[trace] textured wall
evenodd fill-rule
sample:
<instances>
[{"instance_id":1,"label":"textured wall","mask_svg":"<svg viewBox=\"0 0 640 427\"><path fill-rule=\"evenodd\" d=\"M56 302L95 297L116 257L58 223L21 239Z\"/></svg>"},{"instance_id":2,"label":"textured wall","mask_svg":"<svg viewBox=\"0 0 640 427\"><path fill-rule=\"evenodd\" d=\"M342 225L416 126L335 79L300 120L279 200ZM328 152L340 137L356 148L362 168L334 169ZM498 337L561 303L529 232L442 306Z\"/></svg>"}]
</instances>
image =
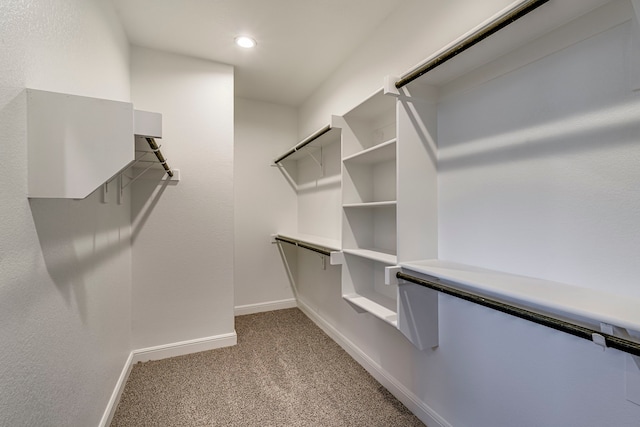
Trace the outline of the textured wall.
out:
<instances>
[{"instance_id":1,"label":"textured wall","mask_svg":"<svg viewBox=\"0 0 640 427\"><path fill-rule=\"evenodd\" d=\"M182 180L176 185L164 185L153 179L136 180L132 193L133 247L133 348L137 349L214 336L233 332L234 233L233 216L233 145L234 131L233 68L227 65L141 48L133 48L131 77L133 102L137 109L160 112L163 116L163 152L171 166L181 170Z\"/></svg>"},{"instance_id":2,"label":"textured wall","mask_svg":"<svg viewBox=\"0 0 640 427\"><path fill-rule=\"evenodd\" d=\"M293 108L244 99L236 99L235 112L234 175L235 213L235 306L258 304L293 298L289 283L277 249L270 241L269 234L296 228L295 190L290 185L283 185L286 181L278 169L272 166L272 161L298 142L296 113Z\"/></svg>"},{"instance_id":3,"label":"textured wall","mask_svg":"<svg viewBox=\"0 0 640 427\"><path fill-rule=\"evenodd\" d=\"M0 343L0 425L54 425L85 426L98 424L130 350L130 292L131 288L130 207L128 201L118 206L113 197L108 204L101 204L97 193L84 200L27 200L27 180L25 87L127 101L129 97L128 44L109 2L80 0L27 2L10 0L0 3L0 156L2 160L0 171Z\"/></svg>"}]
</instances>

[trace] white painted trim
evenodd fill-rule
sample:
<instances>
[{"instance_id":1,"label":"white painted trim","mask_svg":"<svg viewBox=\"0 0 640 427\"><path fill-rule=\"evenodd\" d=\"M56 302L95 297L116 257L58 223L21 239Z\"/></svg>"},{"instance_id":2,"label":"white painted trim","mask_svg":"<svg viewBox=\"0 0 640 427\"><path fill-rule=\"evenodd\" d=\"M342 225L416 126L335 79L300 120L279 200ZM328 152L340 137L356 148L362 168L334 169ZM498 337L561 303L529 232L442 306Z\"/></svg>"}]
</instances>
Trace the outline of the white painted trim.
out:
<instances>
[{"instance_id":1,"label":"white painted trim","mask_svg":"<svg viewBox=\"0 0 640 427\"><path fill-rule=\"evenodd\" d=\"M107 427L110 425L114 415L132 368L133 352L131 352L127 359L114 389L99 424L99 427Z\"/></svg>"},{"instance_id":2,"label":"white painted trim","mask_svg":"<svg viewBox=\"0 0 640 427\"><path fill-rule=\"evenodd\" d=\"M251 314L264 312L297 307L297 302L295 298L288 299L254 304L250 304L237 306L234 309L235 316Z\"/></svg>"},{"instance_id":3,"label":"white painted trim","mask_svg":"<svg viewBox=\"0 0 640 427\"><path fill-rule=\"evenodd\" d=\"M210 350L225 347L232 346L237 344L237 335L235 331L232 333L224 334L162 345L135 350L132 352L133 358L132 363L143 362L153 360L157 360Z\"/></svg>"},{"instance_id":4,"label":"white painted trim","mask_svg":"<svg viewBox=\"0 0 640 427\"><path fill-rule=\"evenodd\" d=\"M298 306L304 313L337 343L366 370L422 421L427 425L435 427L453 427L448 422L417 396L391 375L351 341L330 324L303 301L299 299Z\"/></svg>"}]
</instances>

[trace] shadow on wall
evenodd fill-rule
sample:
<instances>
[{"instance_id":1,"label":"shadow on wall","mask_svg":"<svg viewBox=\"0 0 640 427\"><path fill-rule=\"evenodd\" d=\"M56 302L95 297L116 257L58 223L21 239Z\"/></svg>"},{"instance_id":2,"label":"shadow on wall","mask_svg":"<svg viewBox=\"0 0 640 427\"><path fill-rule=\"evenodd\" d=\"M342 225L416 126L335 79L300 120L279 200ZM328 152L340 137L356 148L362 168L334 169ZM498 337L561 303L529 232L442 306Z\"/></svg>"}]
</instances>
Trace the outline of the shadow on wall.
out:
<instances>
[{"instance_id":1,"label":"shadow on wall","mask_svg":"<svg viewBox=\"0 0 640 427\"><path fill-rule=\"evenodd\" d=\"M45 264L50 277L69 306L75 303L83 322L87 322L87 290L92 287L109 285L114 279L113 272L122 268L114 259L130 247L130 234L128 205L118 205L114 200L105 205L99 201L99 190L83 200L53 199L30 199L29 203Z\"/></svg>"},{"instance_id":2,"label":"shadow on wall","mask_svg":"<svg viewBox=\"0 0 640 427\"><path fill-rule=\"evenodd\" d=\"M153 170L146 172L140 179L136 181L131 193L136 195L132 199L131 217L132 223L132 232L131 243L134 243L165 191L169 185L175 186L179 182L170 180L163 170Z\"/></svg>"},{"instance_id":3,"label":"shadow on wall","mask_svg":"<svg viewBox=\"0 0 640 427\"><path fill-rule=\"evenodd\" d=\"M637 144L637 133L639 128L637 118L640 113L640 100L632 98L616 104L606 105L599 109L577 113L566 117L557 117L554 121L541 122L526 128L466 141L461 141L441 147L438 166L441 171L463 169L480 166L487 166L505 161L528 160L551 157L585 151L608 150L615 146L633 146Z\"/></svg>"}]
</instances>

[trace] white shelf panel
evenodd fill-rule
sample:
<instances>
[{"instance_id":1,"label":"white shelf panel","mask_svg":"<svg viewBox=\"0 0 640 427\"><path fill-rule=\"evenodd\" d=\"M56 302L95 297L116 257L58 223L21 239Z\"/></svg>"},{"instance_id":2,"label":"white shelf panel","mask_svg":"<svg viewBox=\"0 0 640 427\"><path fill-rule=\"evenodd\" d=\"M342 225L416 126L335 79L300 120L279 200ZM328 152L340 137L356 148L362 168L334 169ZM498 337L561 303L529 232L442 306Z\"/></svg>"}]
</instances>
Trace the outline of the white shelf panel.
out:
<instances>
[{"instance_id":1,"label":"white shelf panel","mask_svg":"<svg viewBox=\"0 0 640 427\"><path fill-rule=\"evenodd\" d=\"M551 311L569 314L633 330L640 331L640 299L627 297L561 283L517 275L434 259L399 263L405 269L461 284L472 290L497 296L529 306L534 306Z\"/></svg>"},{"instance_id":2,"label":"white shelf panel","mask_svg":"<svg viewBox=\"0 0 640 427\"><path fill-rule=\"evenodd\" d=\"M347 163L374 164L395 159L396 155L396 137L390 140L344 158L343 162Z\"/></svg>"},{"instance_id":3,"label":"white shelf panel","mask_svg":"<svg viewBox=\"0 0 640 427\"><path fill-rule=\"evenodd\" d=\"M342 295L344 299L392 325L397 328L397 321L398 317L395 309L396 305L395 301L382 295L373 293L363 294L365 295L355 294Z\"/></svg>"},{"instance_id":4,"label":"white shelf panel","mask_svg":"<svg viewBox=\"0 0 640 427\"><path fill-rule=\"evenodd\" d=\"M383 249L376 248L374 249L343 249L343 252L347 254L353 255L371 260L389 265L397 265L397 256L395 252Z\"/></svg>"},{"instance_id":5,"label":"white shelf panel","mask_svg":"<svg viewBox=\"0 0 640 427\"><path fill-rule=\"evenodd\" d=\"M329 249L333 251L341 251L341 244L340 240L332 239L324 237L300 233L290 232L281 232L276 235L294 240L298 240L312 245L319 246Z\"/></svg>"},{"instance_id":6,"label":"white shelf panel","mask_svg":"<svg viewBox=\"0 0 640 427\"><path fill-rule=\"evenodd\" d=\"M392 201L369 202L359 203L354 203L344 204L343 207L346 208L370 208L387 207L396 206L397 202L394 200Z\"/></svg>"}]
</instances>

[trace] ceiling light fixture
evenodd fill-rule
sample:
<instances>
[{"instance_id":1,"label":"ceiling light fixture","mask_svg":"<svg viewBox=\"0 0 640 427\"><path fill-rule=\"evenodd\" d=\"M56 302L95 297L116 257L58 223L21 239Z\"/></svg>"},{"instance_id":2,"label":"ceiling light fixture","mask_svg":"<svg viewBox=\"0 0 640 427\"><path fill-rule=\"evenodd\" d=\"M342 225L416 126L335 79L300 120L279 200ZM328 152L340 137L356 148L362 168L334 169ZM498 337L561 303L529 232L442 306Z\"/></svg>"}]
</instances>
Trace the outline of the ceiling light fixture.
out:
<instances>
[{"instance_id":1,"label":"ceiling light fixture","mask_svg":"<svg viewBox=\"0 0 640 427\"><path fill-rule=\"evenodd\" d=\"M246 36L239 36L235 38L235 42L238 46L249 49L254 47L258 44L257 43L253 38Z\"/></svg>"}]
</instances>

